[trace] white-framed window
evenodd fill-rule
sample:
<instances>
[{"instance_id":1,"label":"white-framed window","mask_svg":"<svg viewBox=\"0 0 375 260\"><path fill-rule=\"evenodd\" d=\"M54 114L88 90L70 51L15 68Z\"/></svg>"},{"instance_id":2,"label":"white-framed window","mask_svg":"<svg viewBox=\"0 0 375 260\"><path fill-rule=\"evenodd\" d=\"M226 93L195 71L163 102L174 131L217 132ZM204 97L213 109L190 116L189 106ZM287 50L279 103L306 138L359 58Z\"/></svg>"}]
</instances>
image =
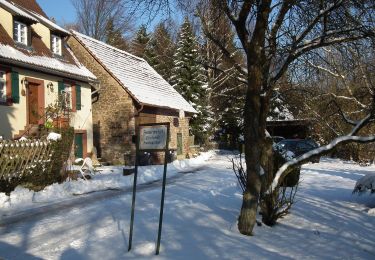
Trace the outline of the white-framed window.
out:
<instances>
[{"instance_id":1,"label":"white-framed window","mask_svg":"<svg viewBox=\"0 0 375 260\"><path fill-rule=\"evenodd\" d=\"M6 90L6 72L0 70L0 102L5 102L7 101Z\"/></svg>"},{"instance_id":2,"label":"white-framed window","mask_svg":"<svg viewBox=\"0 0 375 260\"><path fill-rule=\"evenodd\" d=\"M54 54L61 55L61 51L62 43L61 37L55 35L51 35L51 49Z\"/></svg>"},{"instance_id":3,"label":"white-framed window","mask_svg":"<svg viewBox=\"0 0 375 260\"><path fill-rule=\"evenodd\" d=\"M72 86L70 84L64 83L64 88L63 92L64 100L64 107L67 108L72 109Z\"/></svg>"},{"instance_id":4,"label":"white-framed window","mask_svg":"<svg viewBox=\"0 0 375 260\"><path fill-rule=\"evenodd\" d=\"M23 44L26 45L28 44L27 40L28 38L28 34L27 36L28 30L27 25L17 21L14 21L14 39L15 41Z\"/></svg>"}]
</instances>

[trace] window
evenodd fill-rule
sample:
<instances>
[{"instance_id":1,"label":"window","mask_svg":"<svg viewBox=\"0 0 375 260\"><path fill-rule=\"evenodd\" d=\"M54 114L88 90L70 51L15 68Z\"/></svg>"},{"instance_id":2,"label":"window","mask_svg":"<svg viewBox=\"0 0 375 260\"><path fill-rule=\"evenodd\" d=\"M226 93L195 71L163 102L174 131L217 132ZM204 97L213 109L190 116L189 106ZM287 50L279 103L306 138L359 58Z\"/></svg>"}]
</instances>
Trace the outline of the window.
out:
<instances>
[{"instance_id":1,"label":"window","mask_svg":"<svg viewBox=\"0 0 375 260\"><path fill-rule=\"evenodd\" d=\"M72 86L70 84L64 83L64 90L62 91L63 95L63 104L64 108L67 108L72 109Z\"/></svg>"},{"instance_id":2,"label":"window","mask_svg":"<svg viewBox=\"0 0 375 260\"><path fill-rule=\"evenodd\" d=\"M62 107L64 109L68 109L74 112L81 109L81 96L80 98L81 93L80 89L81 87L72 82L68 82L60 81L59 80L58 85L59 100Z\"/></svg>"},{"instance_id":3,"label":"window","mask_svg":"<svg viewBox=\"0 0 375 260\"><path fill-rule=\"evenodd\" d=\"M21 43L25 45L27 45L27 41L28 37L27 32L28 30L27 25L24 24L20 22L16 21L14 23L14 40L17 42Z\"/></svg>"},{"instance_id":4,"label":"window","mask_svg":"<svg viewBox=\"0 0 375 260\"><path fill-rule=\"evenodd\" d=\"M51 35L51 48L53 53L59 55L61 55L61 37L55 35Z\"/></svg>"},{"instance_id":5,"label":"window","mask_svg":"<svg viewBox=\"0 0 375 260\"><path fill-rule=\"evenodd\" d=\"M0 102L5 102L7 101L6 84L6 72L4 71L0 71Z\"/></svg>"}]
</instances>

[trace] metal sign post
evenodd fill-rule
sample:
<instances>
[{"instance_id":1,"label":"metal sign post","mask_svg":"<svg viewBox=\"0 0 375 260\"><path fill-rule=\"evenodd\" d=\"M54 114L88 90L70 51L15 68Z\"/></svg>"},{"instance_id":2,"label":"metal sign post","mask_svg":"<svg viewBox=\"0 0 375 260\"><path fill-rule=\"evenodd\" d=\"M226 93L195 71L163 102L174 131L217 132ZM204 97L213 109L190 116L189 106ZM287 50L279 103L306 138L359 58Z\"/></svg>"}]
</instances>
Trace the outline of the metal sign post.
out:
<instances>
[{"instance_id":1,"label":"metal sign post","mask_svg":"<svg viewBox=\"0 0 375 260\"><path fill-rule=\"evenodd\" d=\"M130 251L132 246L133 229L134 219L135 206L136 192L137 178L138 172L138 168L139 160L138 162L139 144L139 133L137 136L136 145L136 149L135 168L133 184L133 188L132 201L131 215L130 230L129 234L128 251Z\"/></svg>"},{"instance_id":2,"label":"metal sign post","mask_svg":"<svg viewBox=\"0 0 375 260\"><path fill-rule=\"evenodd\" d=\"M164 202L165 196L166 177L167 167L167 159L168 151L169 147L170 123L155 123L153 124L145 124L139 125L137 138L136 149L136 161L134 177L133 185L133 189L132 206L130 227L129 238L128 251L130 251L132 246L133 229L135 205L136 189L138 169L139 160L138 157L140 151L154 152L161 151L165 151L164 158L164 167L162 188L161 203L159 219L159 225L157 242L156 249L156 255L159 255L161 237L163 217Z\"/></svg>"},{"instance_id":3,"label":"metal sign post","mask_svg":"<svg viewBox=\"0 0 375 260\"><path fill-rule=\"evenodd\" d=\"M159 255L161 236L162 227L163 217L164 202L165 196L166 176L167 168L167 158L169 146L169 130L170 132L169 125L167 127L167 140L165 149L164 164L163 180L162 187L161 204L160 208L159 223L158 236L157 240L156 255Z\"/></svg>"}]
</instances>

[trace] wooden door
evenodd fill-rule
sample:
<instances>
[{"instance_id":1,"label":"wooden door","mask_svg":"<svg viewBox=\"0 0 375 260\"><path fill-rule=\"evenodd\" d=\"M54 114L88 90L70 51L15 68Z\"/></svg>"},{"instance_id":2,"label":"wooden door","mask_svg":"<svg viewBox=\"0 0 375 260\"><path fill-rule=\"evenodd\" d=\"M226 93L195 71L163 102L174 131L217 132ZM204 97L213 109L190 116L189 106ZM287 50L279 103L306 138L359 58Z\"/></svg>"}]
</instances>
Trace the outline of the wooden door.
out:
<instances>
[{"instance_id":1,"label":"wooden door","mask_svg":"<svg viewBox=\"0 0 375 260\"><path fill-rule=\"evenodd\" d=\"M42 115L39 115L39 110L40 112L39 105L40 102L38 98L39 96L39 85L30 83L28 87L28 112L29 124L38 124L38 122Z\"/></svg>"},{"instance_id":2,"label":"wooden door","mask_svg":"<svg viewBox=\"0 0 375 260\"><path fill-rule=\"evenodd\" d=\"M75 147L75 157L78 158L83 158L83 134L78 134L80 133L76 134L75 135L75 141L74 139Z\"/></svg>"},{"instance_id":3,"label":"wooden door","mask_svg":"<svg viewBox=\"0 0 375 260\"><path fill-rule=\"evenodd\" d=\"M177 155L182 155L183 153L183 148L182 135L181 133L177 133Z\"/></svg>"}]
</instances>

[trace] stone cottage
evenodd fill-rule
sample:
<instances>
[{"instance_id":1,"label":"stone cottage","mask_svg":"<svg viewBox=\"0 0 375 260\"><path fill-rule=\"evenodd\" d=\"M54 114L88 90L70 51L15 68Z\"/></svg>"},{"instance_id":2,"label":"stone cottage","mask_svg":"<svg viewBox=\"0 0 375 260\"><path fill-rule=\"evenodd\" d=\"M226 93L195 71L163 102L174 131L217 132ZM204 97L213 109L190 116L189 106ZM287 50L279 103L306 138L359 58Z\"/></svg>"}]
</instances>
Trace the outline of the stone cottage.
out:
<instances>
[{"instance_id":1,"label":"stone cottage","mask_svg":"<svg viewBox=\"0 0 375 260\"><path fill-rule=\"evenodd\" d=\"M70 33L50 20L35 0L0 0L0 131L0 136L6 139L16 139L36 131L49 122L54 123L64 122L75 129L75 138L76 156L85 157L93 148L92 114L91 99L91 89L97 85L97 79L92 73L77 61L66 42ZM65 106L70 113L68 118L64 115L58 118L48 116L46 112L48 106L55 104L63 95Z\"/></svg>"},{"instance_id":2,"label":"stone cottage","mask_svg":"<svg viewBox=\"0 0 375 260\"><path fill-rule=\"evenodd\" d=\"M68 42L77 58L101 81L99 90L93 93L93 113L94 145L97 149L98 156L104 161L112 163L123 163L130 164L134 162L135 148L134 143L137 125L148 123L170 122L171 128L170 143L169 147L177 152L177 158L184 158L189 152L189 120L196 112L194 108L167 82L143 59L130 54L87 36L73 31Z\"/></svg>"}]
</instances>

